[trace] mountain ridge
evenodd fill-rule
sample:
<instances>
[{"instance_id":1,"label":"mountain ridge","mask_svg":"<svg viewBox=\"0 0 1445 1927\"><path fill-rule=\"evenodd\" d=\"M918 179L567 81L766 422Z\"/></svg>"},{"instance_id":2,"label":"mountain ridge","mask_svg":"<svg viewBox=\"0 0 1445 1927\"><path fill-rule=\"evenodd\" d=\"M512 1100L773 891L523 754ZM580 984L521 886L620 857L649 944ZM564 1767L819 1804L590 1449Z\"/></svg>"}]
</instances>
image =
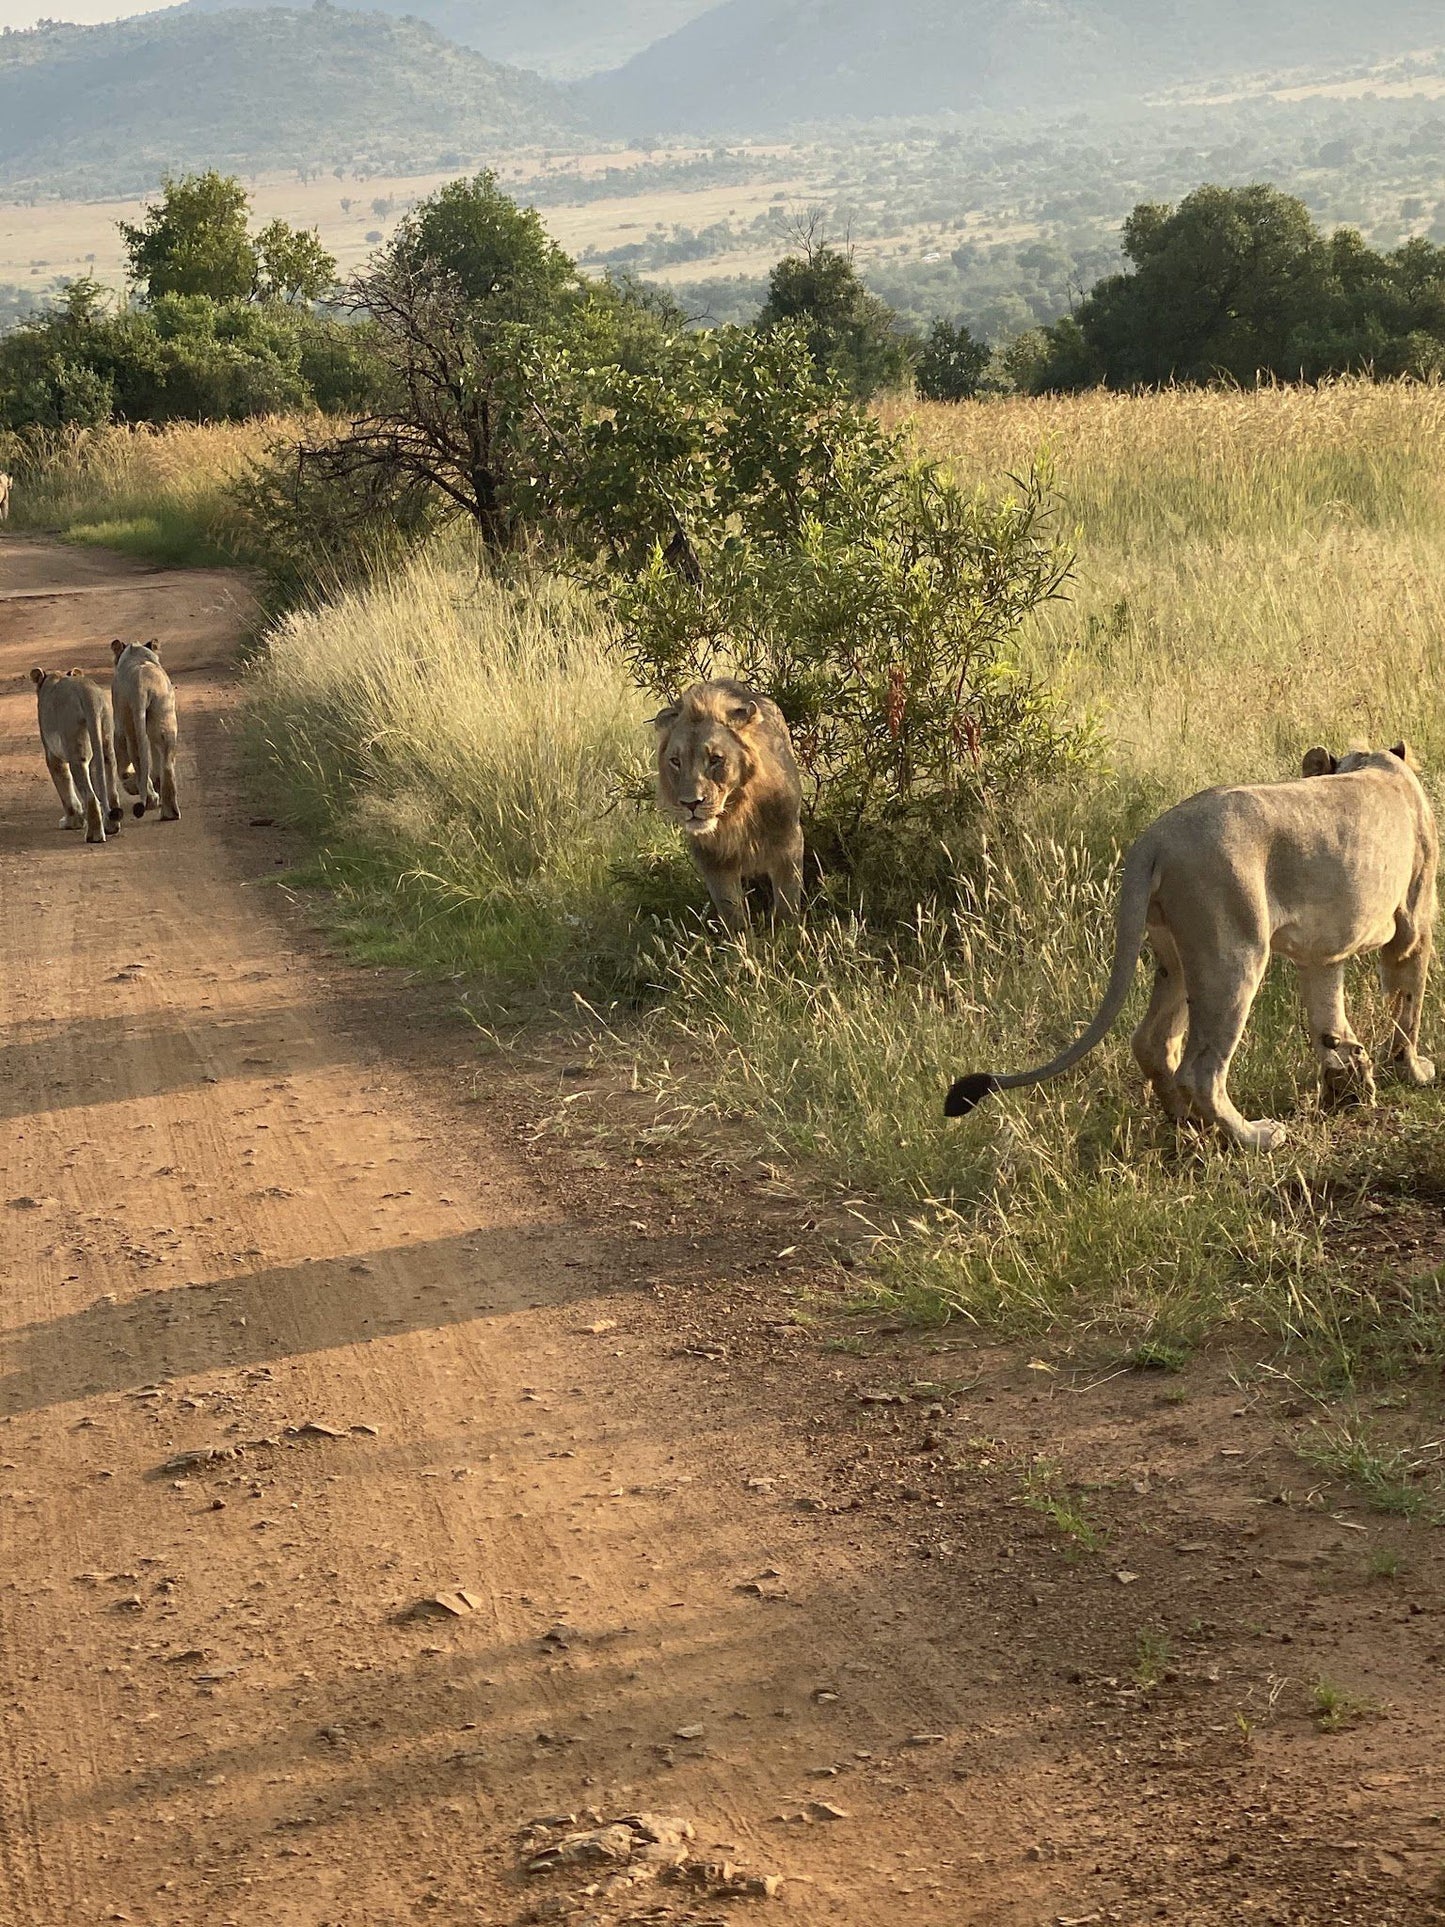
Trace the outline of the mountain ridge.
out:
<instances>
[{"instance_id":1,"label":"mountain ridge","mask_svg":"<svg viewBox=\"0 0 1445 1927\"><path fill-rule=\"evenodd\" d=\"M1445 44L1445 12L1436 0L1382 0L1366 11L1350 0L725 0L612 72L582 83L578 98L610 129L654 128L658 133L767 133L797 122L1019 110L1062 112L1178 85L1285 67L1401 56L1413 48Z\"/></svg>"},{"instance_id":2,"label":"mountain ridge","mask_svg":"<svg viewBox=\"0 0 1445 1927\"><path fill-rule=\"evenodd\" d=\"M553 80L569 80L618 66L714 4L716 0L613 0L603 8L594 0L428 0L334 0L339 6L419 19L454 44L474 49L494 61L533 70ZM271 4L273 0L181 0L180 12L212 12L255 9Z\"/></svg>"},{"instance_id":3,"label":"mountain ridge","mask_svg":"<svg viewBox=\"0 0 1445 1927\"><path fill-rule=\"evenodd\" d=\"M469 49L455 47L419 21L319 6L302 11L274 7L212 14L175 9L92 27L53 23L0 36L0 182L13 192L128 192L153 187L162 174L202 166L243 173L342 165L379 172L467 165L488 148L558 141L577 135L581 119L566 93L535 75L498 65Z\"/></svg>"}]
</instances>

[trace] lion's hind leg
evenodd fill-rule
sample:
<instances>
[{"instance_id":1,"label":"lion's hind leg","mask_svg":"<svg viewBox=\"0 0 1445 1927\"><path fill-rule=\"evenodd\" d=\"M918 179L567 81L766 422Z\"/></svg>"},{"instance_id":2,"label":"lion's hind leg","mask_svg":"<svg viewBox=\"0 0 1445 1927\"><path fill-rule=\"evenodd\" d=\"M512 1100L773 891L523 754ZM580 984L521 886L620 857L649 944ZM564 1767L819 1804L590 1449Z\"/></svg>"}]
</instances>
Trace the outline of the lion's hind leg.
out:
<instances>
[{"instance_id":1,"label":"lion's hind leg","mask_svg":"<svg viewBox=\"0 0 1445 1927\"><path fill-rule=\"evenodd\" d=\"M1186 1123L1192 1114L1189 1099L1177 1082L1188 1021L1187 991L1180 957L1173 937L1163 925L1151 924L1148 937L1157 963L1149 1009L1131 1039L1135 1058L1166 1114L1177 1123Z\"/></svg>"},{"instance_id":2,"label":"lion's hind leg","mask_svg":"<svg viewBox=\"0 0 1445 1927\"><path fill-rule=\"evenodd\" d=\"M64 758L46 750L46 759L48 768L63 808L63 814L60 824L61 829L73 829L83 827L86 820L84 807L73 778L70 763Z\"/></svg>"},{"instance_id":3,"label":"lion's hind leg","mask_svg":"<svg viewBox=\"0 0 1445 1927\"><path fill-rule=\"evenodd\" d=\"M1387 1060L1393 1072L1411 1085L1422 1087L1434 1082L1435 1066L1417 1050L1430 957L1430 939L1428 933L1402 958L1392 944L1380 952L1379 965L1381 985L1390 1001L1392 1028Z\"/></svg>"},{"instance_id":4,"label":"lion's hind leg","mask_svg":"<svg viewBox=\"0 0 1445 1927\"><path fill-rule=\"evenodd\" d=\"M1285 1140L1284 1127L1274 1120L1247 1120L1230 1099L1227 1084L1229 1070L1268 962L1268 948L1262 942L1255 947L1242 946L1201 958L1189 981L1189 1029L1177 1082L1198 1119L1219 1129L1242 1149L1273 1150Z\"/></svg>"},{"instance_id":5,"label":"lion's hind leg","mask_svg":"<svg viewBox=\"0 0 1445 1927\"><path fill-rule=\"evenodd\" d=\"M1344 1006L1345 967L1344 963L1316 966L1298 966L1310 1037L1320 1069L1322 1100L1326 1109L1337 1109L1355 1105L1372 1105L1375 1100L1375 1084L1370 1055L1354 1033Z\"/></svg>"}]
</instances>

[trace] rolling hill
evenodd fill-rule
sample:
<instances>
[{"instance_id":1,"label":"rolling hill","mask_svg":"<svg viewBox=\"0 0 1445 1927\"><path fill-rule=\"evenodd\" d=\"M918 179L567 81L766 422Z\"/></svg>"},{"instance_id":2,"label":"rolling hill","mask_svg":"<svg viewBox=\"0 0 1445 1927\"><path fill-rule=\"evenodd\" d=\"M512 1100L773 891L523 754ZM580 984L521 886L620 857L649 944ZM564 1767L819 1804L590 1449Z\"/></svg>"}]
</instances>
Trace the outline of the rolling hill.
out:
<instances>
[{"instance_id":1,"label":"rolling hill","mask_svg":"<svg viewBox=\"0 0 1445 1927\"><path fill-rule=\"evenodd\" d=\"M995 110L1067 111L1072 105L1131 98L1158 88L1280 68L1300 69L1382 58L1445 42L1445 10L1438 0L1382 0L1367 8L1352 0L725 0L619 69L585 84L581 96L604 123L618 130L765 132L805 121Z\"/></svg>"},{"instance_id":2,"label":"rolling hill","mask_svg":"<svg viewBox=\"0 0 1445 1927\"><path fill-rule=\"evenodd\" d=\"M275 9L206 13L174 10L90 28L48 22L32 31L0 35L0 186L12 194L113 194L151 188L165 172L212 166L241 173L343 165L392 172L464 165L515 146L567 140L578 118L563 92L534 75L496 65L472 50L458 48L418 21L317 6L304 12Z\"/></svg>"},{"instance_id":3,"label":"rolling hill","mask_svg":"<svg viewBox=\"0 0 1445 1927\"><path fill-rule=\"evenodd\" d=\"M416 17L454 43L478 50L491 59L531 69L555 79L570 79L615 67L715 4L713 0L584 0L339 0L339 5L366 5L384 13ZM270 0L182 0L182 10L211 12L270 4Z\"/></svg>"}]
</instances>

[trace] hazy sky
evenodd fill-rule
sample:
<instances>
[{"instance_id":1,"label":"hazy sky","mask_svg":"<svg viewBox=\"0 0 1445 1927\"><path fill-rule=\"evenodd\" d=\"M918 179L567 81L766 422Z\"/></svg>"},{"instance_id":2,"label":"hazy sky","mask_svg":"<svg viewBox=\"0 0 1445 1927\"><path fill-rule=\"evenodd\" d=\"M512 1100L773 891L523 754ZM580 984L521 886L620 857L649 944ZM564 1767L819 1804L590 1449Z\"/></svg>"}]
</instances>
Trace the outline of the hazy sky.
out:
<instances>
[{"instance_id":1,"label":"hazy sky","mask_svg":"<svg viewBox=\"0 0 1445 1927\"><path fill-rule=\"evenodd\" d=\"M40 0L0 0L0 27L23 28L34 26L39 19L44 17L84 23L93 23L157 9L166 0L155 0L155 4L148 5L146 0L52 0L48 6Z\"/></svg>"}]
</instances>

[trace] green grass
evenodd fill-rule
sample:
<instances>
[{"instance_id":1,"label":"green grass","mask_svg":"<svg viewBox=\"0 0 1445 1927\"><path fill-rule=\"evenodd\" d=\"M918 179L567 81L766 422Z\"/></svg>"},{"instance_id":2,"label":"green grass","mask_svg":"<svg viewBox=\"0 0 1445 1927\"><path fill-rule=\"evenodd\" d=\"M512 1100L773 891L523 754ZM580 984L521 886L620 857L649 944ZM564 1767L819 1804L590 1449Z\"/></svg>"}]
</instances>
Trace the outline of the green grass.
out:
<instances>
[{"instance_id":1,"label":"green grass","mask_svg":"<svg viewBox=\"0 0 1445 1927\"><path fill-rule=\"evenodd\" d=\"M1311 1713L1321 1731L1334 1732L1357 1724L1363 1719L1380 1714L1384 1710L1379 1703L1355 1695L1326 1678L1321 1678L1309 1687L1309 1704Z\"/></svg>"},{"instance_id":2,"label":"green grass","mask_svg":"<svg viewBox=\"0 0 1445 1927\"><path fill-rule=\"evenodd\" d=\"M1424 1475L1438 1465L1438 1458L1425 1457L1379 1437L1375 1428L1359 1415L1348 1415L1325 1422L1316 1422L1295 1444L1305 1462L1350 1484L1375 1510L1408 1518L1440 1518L1440 1494L1423 1481Z\"/></svg>"},{"instance_id":3,"label":"green grass","mask_svg":"<svg viewBox=\"0 0 1445 1927\"><path fill-rule=\"evenodd\" d=\"M76 544L109 548L137 559L167 568L222 566L235 560L234 554L217 543L205 516L175 508L155 513L72 525L65 530L66 539Z\"/></svg>"},{"instance_id":4,"label":"green grass","mask_svg":"<svg viewBox=\"0 0 1445 1927\"><path fill-rule=\"evenodd\" d=\"M1156 1690L1174 1664L1176 1655L1171 1641L1163 1629L1147 1627L1140 1630L1136 1639L1136 1662L1134 1670L1135 1683L1146 1693Z\"/></svg>"},{"instance_id":5,"label":"green grass","mask_svg":"<svg viewBox=\"0 0 1445 1927\"><path fill-rule=\"evenodd\" d=\"M1090 1517L1086 1500L1067 1486L1058 1467L1048 1460L1038 1460L1029 1468L1020 1490L1019 1502L1024 1508L1042 1516L1078 1551L1091 1553L1101 1551L1107 1543L1108 1532Z\"/></svg>"}]
</instances>

